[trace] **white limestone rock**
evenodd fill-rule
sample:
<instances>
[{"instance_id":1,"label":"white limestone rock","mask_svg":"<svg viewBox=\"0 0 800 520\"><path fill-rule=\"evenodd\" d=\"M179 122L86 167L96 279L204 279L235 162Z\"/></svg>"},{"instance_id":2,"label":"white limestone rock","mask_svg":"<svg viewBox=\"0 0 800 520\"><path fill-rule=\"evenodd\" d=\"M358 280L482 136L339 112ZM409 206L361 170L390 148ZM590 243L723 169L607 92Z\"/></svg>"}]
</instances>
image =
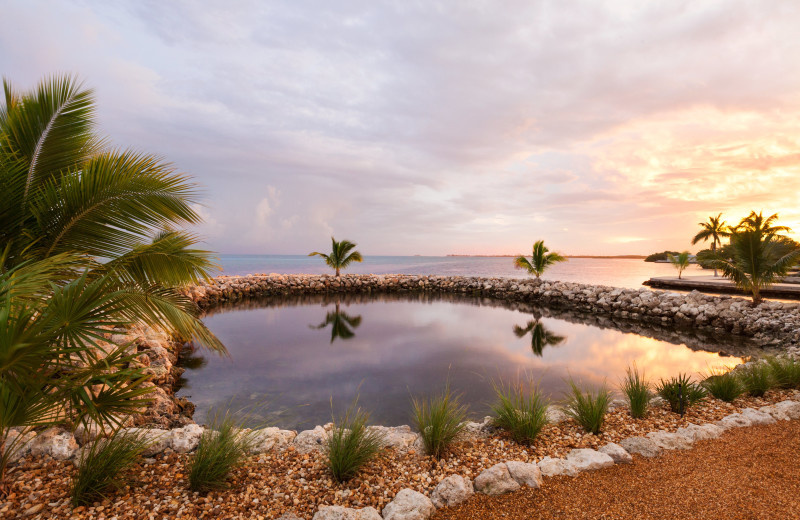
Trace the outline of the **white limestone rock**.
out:
<instances>
[{"instance_id":1,"label":"white limestone rock","mask_svg":"<svg viewBox=\"0 0 800 520\"><path fill-rule=\"evenodd\" d=\"M717 421L716 425L725 430L733 428L742 427L747 427L752 425L751 420L740 413L734 413L729 415L722 418L721 420Z\"/></svg>"},{"instance_id":2,"label":"white limestone rock","mask_svg":"<svg viewBox=\"0 0 800 520\"><path fill-rule=\"evenodd\" d=\"M746 408L740 412L742 416L751 421L751 424L755 425L768 424L776 423L776 419L768 413L751 408Z\"/></svg>"},{"instance_id":3,"label":"white limestone rock","mask_svg":"<svg viewBox=\"0 0 800 520\"><path fill-rule=\"evenodd\" d=\"M533 488L539 488L542 484L543 480L541 471L538 465L534 463L527 463L519 461L508 461L506 465L510 475L520 486L527 486Z\"/></svg>"},{"instance_id":4,"label":"white limestone rock","mask_svg":"<svg viewBox=\"0 0 800 520\"><path fill-rule=\"evenodd\" d=\"M72 433L63 429L55 427L44 431L35 437L32 442L30 448L30 453L34 456L38 456L48 455L57 460L68 460L77 454L79 447Z\"/></svg>"},{"instance_id":5,"label":"white limestone rock","mask_svg":"<svg viewBox=\"0 0 800 520\"><path fill-rule=\"evenodd\" d=\"M311 520L381 520L381 516L376 509L369 507L360 509L348 508L341 506L321 506Z\"/></svg>"},{"instance_id":6,"label":"white limestone rock","mask_svg":"<svg viewBox=\"0 0 800 520\"><path fill-rule=\"evenodd\" d=\"M473 484L471 480L460 475L451 475L444 479L436 486L431 494L431 501L436 508L451 507L459 504L465 501L474 494Z\"/></svg>"},{"instance_id":7,"label":"white limestone rock","mask_svg":"<svg viewBox=\"0 0 800 520\"><path fill-rule=\"evenodd\" d=\"M710 423L702 425L690 424L688 426L679 428L675 433L688 439L692 442L703 440L708 440L717 438L722 434L724 430L715 424Z\"/></svg>"},{"instance_id":8,"label":"white limestone rock","mask_svg":"<svg viewBox=\"0 0 800 520\"><path fill-rule=\"evenodd\" d=\"M204 428L196 424L190 424L178 429L171 430L171 437L170 442L173 450L178 453L187 453L196 449L199 444Z\"/></svg>"},{"instance_id":9,"label":"white limestone rock","mask_svg":"<svg viewBox=\"0 0 800 520\"><path fill-rule=\"evenodd\" d=\"M397 448L398 449L407 449L411 447L417 439L418 434L414 433L408 425L401 426L394 427L376 426L370 426L370 430L378 432L382 437L384 446Z\"/></svg>"},{"instance_id":10,"label":"white limestone rock","mask_svg":"<svg viewBox=\"0 0 800 520\"><path fill-rule=\"evenodd\" d=\"M475 490L488 495L501 495L519 489L520 485L511 475L508 468L505 463L498 463L480 473L474 482Z\"/></svg>"},{"instance_id":11,"label":"white limestone rock","mask_svg":"<svg viewBox=\"0 0 800 520\"><path fill-rule=\"evenodd\" d=\"M578 472L569 462L563 459L546 456L541 460L537 464L543 476L549 477L563 475L576 476Z\"/></svg>"},{"instance_id":12,"label":"white limestone rock","mask_svg":"<svg viewBox=\"0 0 800 520\"><path fill-rule=\"evenodd\" d=\"M294 438L293 443L299 453L309 453L317 450L321 450L325 445L328 437L328 433L322 426L318 426L311 430L306 430L301 432Z\"/></svg>"},{"instance_id":13,"label":"white limestone rock","mask_svg":"<svg viewBox=\"0 0 800 520\"><path fill-rule=\"evenodd\" d=\"M661 448L652 440L646 437L636 436L626 438L619 442L619 445L631 454L638 454L647 458L652 458L658 456L661 452Z\"/></svg>"},{"instance_id":14,"label":"white limestone rock","mask_svg":"<svg viewBox=\"0 0 800 520\"><path fill-rule=\"evenodd\" d=\"M252 442L250 446L250 454L257 454L264 453L274 449L284 449L296 439L297 433L293 431L280 429L276 427L268 427L252 432Z\"/></svg>"},{"instance_id":15,"label":"white limestone rock","mask_svg":"<svg viewBox=\"0 0 800 520\"><path fill-rule=\"evenodd\" d=\"M6 450L10 449L14 450L9 455L9 462L15 462L24 457L28 456L31 452L33 442L36 436L36 432L30 431L23 433L19 430L15 429L11 429L8 434L6 441Z\"/></svg>"},{"instance_id":16,"label":"white limestone rock","mask_svg":"<svg viewBox=\"0 0 800 520\"><path fill-rule=\"evenodd\" d=\"M608 455L613 460L615 464L629 464L633 462L632 455L619 445L615 443L609 443L599 448L598 452Z\"/></svg>"},{"instance_id":17,"label":"white limestone rock","mask_svg":"<svg viewBox=\"0 0 800 520\"><path fill-rule=\"evenodd\" d=\"M783 420L800 419L800 402L789 400L785 400L772 405L760 408L760 410L768 413L778 420Z\"/></svg>"},{"instance_id":18,"label":"white limestone rock","mask_svg":"<svg viewBox=\"0 0 800 520\"><path fill-rule=\"evenodd\" d=\"M557 424L564 421L568 419L568 417L565 413L560 407L554 406L548 406L546 413L546 418L549 424Z\"/></svg>"},{"instance_id":19,"label":"white limestone rock","mask_svg":"<svg viewBox=\"0 0 800 520\"><path fill-rule=\"evenodd\" d=\"M411 489L405 488L400 491L389 504L384 507L382 514L384 520L427 520L435 512L435 507L429 498L422 494Z\"/></svg>"},{"instance_id":20,"label":"white limestone rock","mask_svg":"<svg viewBox=\"0 0 800 520\"><path fill-rule=\"evenodd\" d=\"M163 452L168 448L172 448L172 438L170 431L162 429L134 428L123 428L119 433L138 434L142 435L144 440L148 443L148 447L141 453L145 457L149 457Z\"/></svg>"},{"instance_id":21,"label":"white limestone rock","mask_svg":"<svg viewBox=\"0 0 800 520\"><path fill-rule=\"evenodd\" d=\"M577 471L593 471L613 466L615 461L607 454L591 449L572 449L565 460Z\"/></svg>"},{"instance_id":22,"label":"white limestone rock","mask_svg":"<svg viewBox=\"0 0 800 520\"><path fill-rule=\"evenodd\" d=\"M646 435L646 437L653 441L658 447L665 450L686 449L690 449L692 445L693 440L685 436L670 432L659 430L661 431L651 432Z\"/></svg>"}]
</instances>

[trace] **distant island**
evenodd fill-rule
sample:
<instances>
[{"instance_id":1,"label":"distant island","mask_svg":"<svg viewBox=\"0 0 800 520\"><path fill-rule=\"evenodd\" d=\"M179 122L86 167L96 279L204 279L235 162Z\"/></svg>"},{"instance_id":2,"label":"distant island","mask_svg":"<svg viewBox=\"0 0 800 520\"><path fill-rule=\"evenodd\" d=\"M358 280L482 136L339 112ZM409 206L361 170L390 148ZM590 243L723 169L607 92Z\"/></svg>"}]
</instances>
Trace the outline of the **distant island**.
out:
<instances>
[{"instance_id":1,"label":"distant island","mask_svg":"<svg viewBox=\"0 0 800 520\"><path fill-rule=\"evenodd\" d=\"M569 258L577 258L600 259L645 259L646 255L573 255L563 255ZM447 257L484 257L507 258L513 258L520 255L486 255L464 254L448 254Z\"/></svg>"}]
</instances>

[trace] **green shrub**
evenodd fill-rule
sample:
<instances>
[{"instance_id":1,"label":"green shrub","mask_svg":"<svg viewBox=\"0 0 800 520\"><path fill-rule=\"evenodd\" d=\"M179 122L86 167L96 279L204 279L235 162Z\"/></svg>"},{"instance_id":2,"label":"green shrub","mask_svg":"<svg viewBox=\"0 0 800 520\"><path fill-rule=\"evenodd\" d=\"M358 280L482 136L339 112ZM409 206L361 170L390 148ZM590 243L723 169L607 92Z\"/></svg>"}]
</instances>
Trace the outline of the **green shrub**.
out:
<instances>
[{"instance_id":1,"label":"green shrub","mask_svg":"<svg viewBox=\"0 0 800 520\"><path fill-rule=\"evenodd\" d=\"M704 388L698 384L691 381L690 377L686 374L680 374L667 380L662 379L657 387L657 394L668 402L672 411L683 415L688 408L696 404L704 398L707 394Z\"/></svg>"},{"instance_id":2,"label":"green shrub","mask_svg":"<svg viewBox=\"0 0 800 520\"><path fill-rule=\"evenodd\" d=\"M771 356L766 359L771 369L774 382L776 387L781 388L800 388L800 361L786 357L777 357Z\"/></svg>"},{"instance_id":3,"label":"green shrub","mask_svg":"<svg viewBox=\"0 0 800 520\"><path fill-rule=\"evenodd\" d=\"M645 379L643 371L640 373L634 362L633 367L628 367L626 371L626 376L621 385L621 389L625 395L630 407L630 413L633 418L644 418L647 414L649 404L652 394L649 381Z\"/></svg>"},{"instance_id":4,"label":"green shrub","mask_svg":"<svg viewBox=\"0 0 800 520\"><path fill-rule=\"evenodd\" d=\"M574 381L570 380L569 382L571 389L567 396L564 406L564 411L567 415L575 420L589 433L597 434L601 432L611 399L611 393L603 384L596 392L588 391L584 392Z\"/></svg>"},{"instance_id":5,"label":"green shrub","mask_svg":"<svg viewBox=\"0 0 800 520\"><path fill-rule=\"evenodd\" d=\"M744 393L744 389L739 379L734 373L728 371L719 373L712 373L702 382L702 386L715 398L728 402L732 402Z\"/></svg>"},{"instance_id":6,"label":"green shrub","mask_svg":"<svg viewBox=\"0 0 800 520\"><path fill-rule=\"evenodd\" d=\"M189 464L188 472L189 486L192 491L204 492L228 488L228 476L235 469L243 464L247 457L254 440L252 431L240 429L240 425L231 412L227 411L223 414L214 414L209 428L205 429L200 439L194 458Z\"/></svg>"},{"instance_id":7,"label":"green shrub","mask_svg":"<svg viewBox=\"0 0 800 520\"><path fill-rule=\"evenodd\" d=\"M327 465L335 479L339 482L348 480L355 476L361 467L375 457L384 446L384 440L382 434L367 427L369 415L357 406L357 398L339 420L334 419L332 431L327 440Z\"/></svg>"},{"instance_id":8,"label":"green shrub","mask_svg":"<svg viewBox=\"0 0 800 520\"><path fill-rule=\"evenodd\" d=\"M528 392L521 381L514 385L510 384L507 386L501 382L493 385L498 402L492 407L496 416L493 420L495 425L509 432L514 440L521 443L532 443L543 428L547 423L546 413L548 405L547 401L532 382L528 383Z\"/></svg>"},{"instance_id":9,"label":"green shrub","mask_svg":"<svg viewBox=\"0 0 800 520\"><path fill-rule=\"evenodd\" d=\"M71 501L74 506L87 505L104 499L110 491L121 488L124 483L120 476L124 471L132 466L136 460L149 445L141 433L119 433L118 429L108 439L98 436L90 445L88 450L80 457L78 467L71 479Z\"/></svg>"},{"instance_id":10,"label":"green shrub","mask_svg":"<svg viewBox=\"0 0 800 520\"><path fill-rule=\"evenodd\" d=\"M772 374L772 369L769 363L755 361L750 366L746 366L739 370L739 377L746 392L752 396L757 397L763 396L767 391L771 389L774 385Z\"/></svg>"},{"instance_id":11,"label":"green shrub","mask_svg":"<svg viewBox=\"0 0 800 520\"><path fill-rule=\"evenodd\" d=\"M448 384L441 395L428 399L413 398L413 419L416 427L419 431L427 454L439 459L446 453L457 438L464 431L468 410L468 406L461 404L459 395L453 395Z\"/></svg>"}]
</instances>

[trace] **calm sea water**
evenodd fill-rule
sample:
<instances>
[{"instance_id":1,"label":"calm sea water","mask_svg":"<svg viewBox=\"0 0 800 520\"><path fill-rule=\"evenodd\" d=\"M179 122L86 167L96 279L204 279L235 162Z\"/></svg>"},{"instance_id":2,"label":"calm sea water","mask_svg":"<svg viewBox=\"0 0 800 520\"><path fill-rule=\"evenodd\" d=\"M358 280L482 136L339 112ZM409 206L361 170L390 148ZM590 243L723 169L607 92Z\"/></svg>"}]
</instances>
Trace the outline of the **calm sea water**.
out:
<instances>
[{"instance_id":1,"label":"calm sea water","mask_svg":"<svg viewBox=\"0 0 800 520\"><path fill-rule=\"evenodd\" d=\"M616 384L633 361L653 379L684 373L697 374L718 366L737 364L748 346L735 338L698 336L669 329L647 328L632 322L614 322L593 316L533 307L506 306L492 300L451 295L355 296L318 296L254 300L218 309L203 319L227 347L231 356L224 358L199 351L187 359L183 386L178 395L189 397L197 406L196 420L202 424L209 409L222 407L249 408L256 424L262 420L285 428L302 429L329 422L333 411L339 414L357 395L376 423L388 425L410 424L411 396L431 395L442 390L448 379L454 392L462 394L477 419L487 414L493 399L492 381L529 377L539 382L542 390L556 401L562 397L569 376L587 385ZM621 280L625 277L597 268L594 280ZM503 265L459 259L452 265ZM572 269L585 262L587 268L593 264L588 261L571 263Z\"/></svg>"},{"instance_id":2,"label":"calm sea water","mask_svg":"<svg viewBox=\"0 0 800 520\"><path fill-rule=\"evenodd\" d=\"M344 272L363 274L395 274L450 275L496 277L526 277L525 272L514 268L512 257L435 257L413 256L366 256L363 263L354 263ZM677 271L669 264L643 262L642 260L573 258L568 261L554 265L546 272L546 279L630 288L638 288L646 280L655 276L673 276ZM221 255L220 262L223 269L222 274L237 275L273 272L287 274L305 273L318 274L331 272L321 258L301 255ZM686 271L686 275L708 273L697 266L692 266Z\"/></svg>"}]
</instances>

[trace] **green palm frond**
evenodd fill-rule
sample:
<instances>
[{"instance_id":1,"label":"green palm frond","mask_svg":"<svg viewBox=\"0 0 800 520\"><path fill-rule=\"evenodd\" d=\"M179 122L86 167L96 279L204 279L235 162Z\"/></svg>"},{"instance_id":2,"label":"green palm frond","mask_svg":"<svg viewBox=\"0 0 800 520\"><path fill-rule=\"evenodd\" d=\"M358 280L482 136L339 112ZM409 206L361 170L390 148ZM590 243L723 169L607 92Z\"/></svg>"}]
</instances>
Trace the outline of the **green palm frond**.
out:
<instances>
[{"instance_id":1,"label":"green palm frond","mask_svg":"<svg viewBox=\"0 0 800 520\"><path fill-rule=\"evenodd\" d=\"M336 276L339 276L340 270L345 268L353 262L362 262L364 257L357 251L350 252L356 247L356 244L347 240L337 242L334 237L331 237L332 243L332 250L330 254L326 254L318 252L312 252L307 256L321 256L325 261L327 265L335 269Z\"/></svg>"},{"instance_id":2,"label":"green palm frond","mask_svg":"<svg viewBox=\"0 0 800 520\"><path fill-rule=\"evenodd\" d=\"M515 268L523 269L539 278L548 268L556 263L567 261L567 258L555 252L551 252L544 244L544 240L540 240L534 243L532 250L532 256L530 261L523 256L516 257L514 261Z\"/></svg>"}]
</instances>

